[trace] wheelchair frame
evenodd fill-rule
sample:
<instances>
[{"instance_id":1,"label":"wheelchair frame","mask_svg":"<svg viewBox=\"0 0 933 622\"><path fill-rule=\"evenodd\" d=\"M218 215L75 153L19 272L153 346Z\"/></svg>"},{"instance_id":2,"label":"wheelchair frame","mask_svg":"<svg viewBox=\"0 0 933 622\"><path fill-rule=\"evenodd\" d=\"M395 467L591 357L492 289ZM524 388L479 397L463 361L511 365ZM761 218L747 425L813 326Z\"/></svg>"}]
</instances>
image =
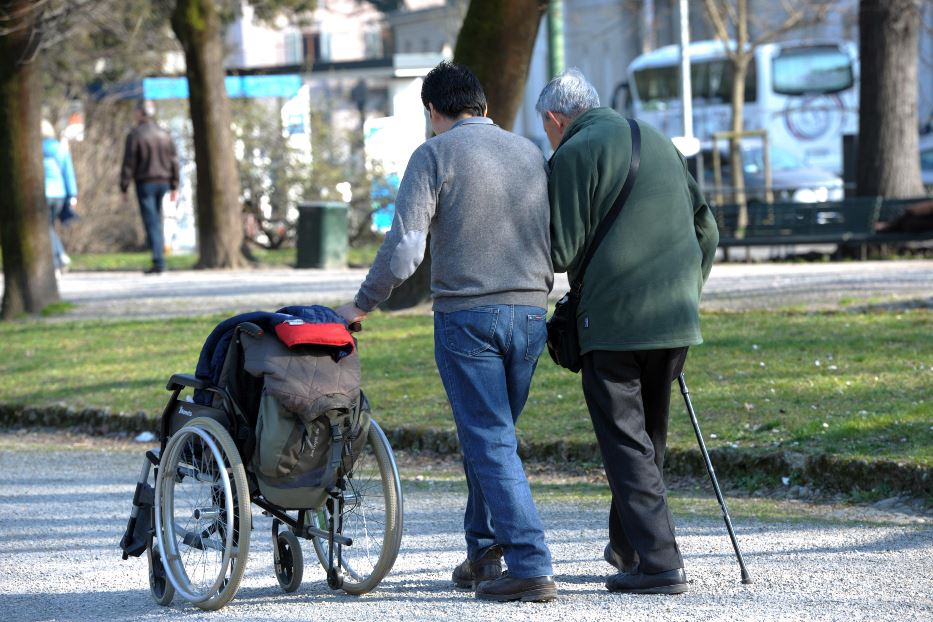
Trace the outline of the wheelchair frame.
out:
<instances>
[{"instance_id":1,"label":"wheelchair frame","mask_svg":"<svg viewBox=\"0 0 933 622\"><path fill-rule=\"evenodd\" d=\"M214 386L192 375L175 373L165 387L173 393L164 410L160 426L160 448L146 453L127 533L131 533L139 511L151 511L146 549L152 598L162 606L170 604L176 592L201 609L218 610L234 597L247 562L250 533L252 529L251 503L272 518L273 555L277 580L285 592L297 591L303 577L303 561L299 538L311 540L317 557L326 572L327 586L360 596L374 589L390 570L398 554L402 534L403 502L398 470L390 444L376 421L371 419L362 455L349 473L339 474L327 490L320 507L289 509L273 504L262 496L256 477L244 466L237 442L248 442L253 429L227 388ZM348 524L357 524L355 511L365 506L367 495L355 488L354 478L368 459L371 452L382 488L384 519L379 555L371 567L362 573L352 565L355 534L347 535ZM182 527L183 537L179 538L175 512L175 488L186 481L209 485L209 498L190 513L198 527L192 531ZM220 553L217 573L203 578L206 587L195 593L181 547L206 554L207 549ZM220 409L178 399L185 388L206 391L219 395L224 406ZM141 494L148 486L150 470L155 478L155 493ZM368 532L372 519L362 517L363 538L371 539ZM172 463L171 476L164 472L166 460Z\"/></svg>"}]
</instances>

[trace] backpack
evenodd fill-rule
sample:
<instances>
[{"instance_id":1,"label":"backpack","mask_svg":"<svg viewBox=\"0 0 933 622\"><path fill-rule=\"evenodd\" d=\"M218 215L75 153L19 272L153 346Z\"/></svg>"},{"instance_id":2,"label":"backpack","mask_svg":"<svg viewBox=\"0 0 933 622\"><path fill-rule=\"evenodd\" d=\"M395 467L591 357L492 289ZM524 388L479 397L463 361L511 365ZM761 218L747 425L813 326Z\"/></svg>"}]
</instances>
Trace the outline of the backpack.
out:
<instances>
[{"instance_id":1,"label":"backpack","mask_svg":"<svg viewBox=\"0 0 933 622\"><path fill-rule=\"evenodd\" d=\"M329 349L307 344L294 345L290 348L273 334L252 335L245 333L240 336L243 349L243 368L247 373L264 379L255 426L256 445L250 462L261 493L269 502L287 509L320 508L337 479L351 470L366 441L370 419L370 407L360 388L360 369L357 351L337 359Z\"/></svg>"},{"instance_id":2,"label":"backpack","mask_svg":"<svg viewBox=\"0 0 933 622\"><path fill-rule=\"evenodd\" d=\"M256 432L258 440L251 465L263 496L272 503L287 509L320 508L327 495L327 490L339 478L350 472L365 443L370 421L370 408L361 391L360 399L350 412L342 409L330 410L312 419L297 414L285 409L277 399L264 392L261 400Z\"/></svg>"}]
</instances>

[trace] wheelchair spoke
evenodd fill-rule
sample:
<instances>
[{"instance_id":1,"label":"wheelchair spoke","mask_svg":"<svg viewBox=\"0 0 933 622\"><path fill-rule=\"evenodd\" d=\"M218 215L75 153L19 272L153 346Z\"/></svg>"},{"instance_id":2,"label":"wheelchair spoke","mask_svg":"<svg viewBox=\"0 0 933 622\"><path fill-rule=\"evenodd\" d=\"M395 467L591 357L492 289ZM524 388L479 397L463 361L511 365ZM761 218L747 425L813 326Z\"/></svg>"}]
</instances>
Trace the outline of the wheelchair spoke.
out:
<instances>
[{"instance_id":1,"label":"wheelchair spoke","mask_svg":"<svg viewBox=\"0 0 933 622\"><path fill-rule=\"evenodd\" d=\"M249 525L249 498L245 472L235 446L224 428L212 419L196 418L170 438L163 455L165 474L158 481L158 496L157 533L168 569L167 577L180 595L204 609L217 609L232 598L242 577L248 550L248 534L241 533L240 522Z\"/></svg>"}]
</instances>

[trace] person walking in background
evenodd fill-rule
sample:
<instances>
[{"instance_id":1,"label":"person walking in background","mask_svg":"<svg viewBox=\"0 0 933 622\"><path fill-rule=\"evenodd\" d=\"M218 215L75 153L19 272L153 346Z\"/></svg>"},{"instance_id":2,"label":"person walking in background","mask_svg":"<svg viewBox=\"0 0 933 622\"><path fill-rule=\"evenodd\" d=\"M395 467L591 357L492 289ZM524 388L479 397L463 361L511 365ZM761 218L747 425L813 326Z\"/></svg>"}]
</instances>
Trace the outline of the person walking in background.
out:
<instances>
[{"instance_id":1,"label":"person walking in background","mask_svg":"<svg viewBox=\"0 0 933 622\"><path fill-rule=\"evenodd\" d=\"M49 212L49 221L54 270L57 278L70 265L71 261L56 230L55 221L61 219L63 224L74 217L77 204L78 191L72 159L66 145L59 141L54 128L48 120L43 120L41 124L43 158L45 175L45 191Z\"/></svg>"},{"instance_id":2,"label":"person walking in background","mask_svg":"<svg viewBox=\"0 0 933 622\"><path fill-rule=\"evenodd\" d=\"M354 301L337 310L349 323L361 320L414 272L423 259L429 232L432 258L431 272L436 363L450 403L461 446L468 493L464 522L468 558L453 571L453 582L460 587L474 587L477 598L498 601L547 601L557 597L550 554L517 448L515 424L526 402L535 365L545 343L545 308L554 277L549 258L546 162L539 148L526 139L499 128L486 115L486 96L477 78L467 68L444 61L424 78L421 96L436 134L413 153L398 191L394 221ZM509 572L502 574L501 557L505 557Z\"/></svg>"},{"instance_id":3,"label":"person walking in background","mask_svg":"<svg viewBox=\"0 0 933 622\"><path fill-rule=\"evenodd\" d=\"M160 274L165 270L162 213L162 199L168 192L172 201L177 200L177 191L179 180L179 165L175 146L169 134L154 122L155 108L151 101L140 101L133 112L136 126L127 136L120 178L120 189L126 201L130 181L134 181L141 215L146 234L147 242L152 254L152 266L143 272L147 274Z\"/></svg>"},{"instance_id":4,"label":"person walking in background","mask_svg":"<svg viewBox=\"0 0 933 622\"><path fill-rule=\"evenodd\" d=\"M612 494L605 560L621 571L607 579L609 591L672 594L687 591L687 581L662 478L672 384L683 369L688 347L700 343L699 295L711 270L719 237L716 222L684 160L669 139L648 124L636 122L640 141L640 163L627 201L595 253L586 271L577 319L582 363L582 385ZM597 92L578 70L568 70L547 84L536 105L554 153L550 161L551 253L555 271L567 271L571 281L584 276L576 273L599 225L620 194L633 160L633 132L627 120L609 108L600 108Z\"/></svg>"}]
</instances>

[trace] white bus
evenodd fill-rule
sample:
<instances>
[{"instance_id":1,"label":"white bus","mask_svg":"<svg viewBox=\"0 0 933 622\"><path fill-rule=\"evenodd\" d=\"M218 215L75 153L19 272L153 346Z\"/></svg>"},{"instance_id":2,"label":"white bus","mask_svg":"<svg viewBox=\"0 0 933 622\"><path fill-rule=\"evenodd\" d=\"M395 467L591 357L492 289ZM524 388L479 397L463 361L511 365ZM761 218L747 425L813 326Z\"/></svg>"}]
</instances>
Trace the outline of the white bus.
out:
<instances>
[{"instance_id":1,"label":"white bus","mask_svg":"<svg viewBox=\"0 0 933 622\"><path fill-rule=\"evenodd\" d=\"M858 47L852 42L808 42L794 41L765 44L756 48L753 61L749 67L745 88L744 129L764 129L768 131L769 142L777 149L793 154L806 165L821 168L838 174L842 172L842 135L858 133ZM637 57L628 67L628 89L632 113L672 137L683 134L680 93L681 89L679 47L674 44ZM690 44L694 133L702 142L711 139L713 132L731 130L731 107L732 67L723 44L717 40Z\"/></svg>"}]
</instances>

